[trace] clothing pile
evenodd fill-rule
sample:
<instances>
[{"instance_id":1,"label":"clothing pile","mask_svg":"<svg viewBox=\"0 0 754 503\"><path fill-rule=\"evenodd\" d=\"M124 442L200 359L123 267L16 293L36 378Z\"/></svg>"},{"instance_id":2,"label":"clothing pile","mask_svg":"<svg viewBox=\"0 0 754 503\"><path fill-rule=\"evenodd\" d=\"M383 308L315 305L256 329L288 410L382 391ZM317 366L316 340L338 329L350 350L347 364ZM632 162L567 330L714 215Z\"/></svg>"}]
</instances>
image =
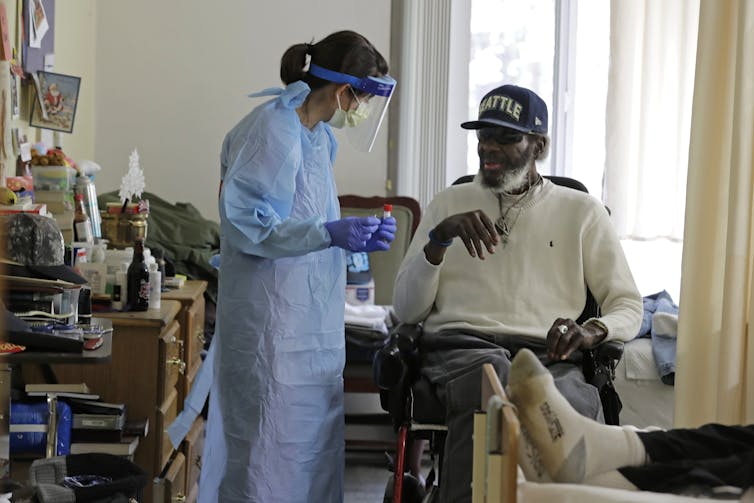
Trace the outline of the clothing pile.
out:
<instances>
[{"instance_id":1,"label":"clothing pile","mask_svg":"<svg viewBox=\"0 0 754 503\"><path fill-rule=\"evenodd\" d=\"M658 372L663 383L670 385L674 385L677 334L678 336L678 313L679 309L668 292L664 290L655 294L643 297L644 314L641 327L637 336L639 338L643 337L647 338L651 337L653 353Z\"/></svg>"},{"instance_id":2,"label":"clothing pile","mask_svg":"<svg viewBox=\"0 0 754 503\"><path fill-rule=\"evenodd\" d=\"M345 305L345 334L347 343L363 348L373 349L377 349L381 347L385 344L389 330L393 325L393 321L391 310L388 306L372 305L354 305L347 303Z\"/></svg>"}]
</instances>

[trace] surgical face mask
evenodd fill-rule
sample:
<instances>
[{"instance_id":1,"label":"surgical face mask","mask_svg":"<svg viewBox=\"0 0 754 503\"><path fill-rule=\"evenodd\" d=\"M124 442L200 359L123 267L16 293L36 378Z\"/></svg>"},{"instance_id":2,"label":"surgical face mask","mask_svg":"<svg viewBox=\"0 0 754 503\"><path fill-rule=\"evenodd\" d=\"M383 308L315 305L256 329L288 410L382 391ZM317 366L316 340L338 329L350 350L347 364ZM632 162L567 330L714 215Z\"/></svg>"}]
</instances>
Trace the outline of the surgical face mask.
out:
<instances>
[{"instance_id":1,"label":"surgical face mask","mask_svg":"<svg viewBox=\"0 0 754 503\"><path fill-rule=\"evenodd\" d=\"M338 95L335 96L338 103L338 110L335 111L332 117L328 122L332 127L340 129L347 125L349 127L356 127L368 117L369 111L366 101L361 102L351 88L351 91L358 104L356 109L347 111L343 110Z\"/></svg>"}]
</instances>

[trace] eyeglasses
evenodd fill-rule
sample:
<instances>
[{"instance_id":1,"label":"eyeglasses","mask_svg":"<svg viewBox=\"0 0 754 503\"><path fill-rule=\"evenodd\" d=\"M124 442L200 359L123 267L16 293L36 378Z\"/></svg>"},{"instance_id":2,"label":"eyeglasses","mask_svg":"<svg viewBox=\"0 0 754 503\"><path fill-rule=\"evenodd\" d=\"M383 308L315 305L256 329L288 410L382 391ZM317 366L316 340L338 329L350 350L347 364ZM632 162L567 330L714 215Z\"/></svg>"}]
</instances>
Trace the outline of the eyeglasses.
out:
<instances>
[{"instance_id":1,"label":"eyeglasses","mask_svg":"<svg viewBox=\"0 0 754 503\"><path fill-rule=\"evenodd\" d=\"M489 127L476 130L477 137L480 142L493 141L496 143L503 145L517 143L523 139L524 133L511 129L500 127Z\"/></svg>"}]
</instances>

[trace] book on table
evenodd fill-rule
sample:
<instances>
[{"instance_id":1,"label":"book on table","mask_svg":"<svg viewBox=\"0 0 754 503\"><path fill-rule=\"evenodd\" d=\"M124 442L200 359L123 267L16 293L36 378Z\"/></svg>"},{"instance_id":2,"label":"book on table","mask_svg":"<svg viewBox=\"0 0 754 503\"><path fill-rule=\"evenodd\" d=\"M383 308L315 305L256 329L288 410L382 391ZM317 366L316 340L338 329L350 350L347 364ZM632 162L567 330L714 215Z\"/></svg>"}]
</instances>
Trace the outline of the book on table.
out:
<instances>
[{"instance_id":1,"label":"book on table","mask_svg":"<svg viewBox=\"0 0 754 503\"><path fill-rule=\"evenodd\" d=\"M54 395L59 398L78 399L93 400L97 400L100 396L96 394L92 394L62 391L27 391L26 394L31 397L32 396L39 396L43 397L51 395Z\"/></svg>"},{"instance_id":2,"label":"book on table","mask_svg":"<svg viewBox=\"0 0 754 503\"><path fill-rule=\"evenodd\" d=\"M72 429L99 430L122 430L126 422L125 414L94 414L76 413L74 412L72 416Z\"/></svg>"},{"instance_id":3,"label":"book on table","mask_svg":"<svg viewBox=\"0 0 754 503\"><path fill-rule=\"evenodd\" d=\"M124 403L111 403L85 399L72 398L67 401L73 413L113 415L125 415L126 408Z\"/></svg>"},{"instance_id":4,"label":"book on table","mask_svg":"<svg viewBox=\"0 0 754 503\"><path fill-rule=\"evenodd\" d=\"M66 384L62 383L58 384L43 383L25 384L25 390L27 393L40 392L64 392L86 394L91 394L91 390L86 383L74 383Z\"/></svg>"},{"instance_id":5,"label":"book on table","mask_svg":"<svg viewBox=\"0 0 754 503\"><path fill-rule=\"evenodd\" d=\"M97 453L106 453L115 455L126 456L133 455L139 443L139 437L136 436L132 437L123 437L119 442L73 442L70 446L70 454Z\"/></svg>"},{"instance_id":6,"label":"book on table","mask_svg":"<svg viewBox=\"0 0 754 503\"><path fill-rule=\"evenodd\" d=\"M125 416L111 416L93 415L73 414L73 426L71 432L71 442L119 442L125 437L145 437L148 432L148 427L149 423L148 418L134 419L129 419L115 424L103 418L121 418ZM111 429L110 426L117 426Z\"/></svg>"}]
</instances>

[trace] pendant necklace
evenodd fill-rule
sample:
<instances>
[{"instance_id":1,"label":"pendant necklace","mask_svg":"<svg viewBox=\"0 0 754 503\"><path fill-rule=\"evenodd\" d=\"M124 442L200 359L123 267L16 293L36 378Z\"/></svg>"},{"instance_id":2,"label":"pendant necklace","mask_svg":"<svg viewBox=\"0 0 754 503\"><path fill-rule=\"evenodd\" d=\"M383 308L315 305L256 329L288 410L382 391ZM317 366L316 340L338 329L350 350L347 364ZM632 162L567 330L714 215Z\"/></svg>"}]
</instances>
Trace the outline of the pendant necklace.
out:
<instances>
[{"instance_id":1,"label":"pendant necklace","mask_svg":"<svg viewBox=\"0 0 754 503\"><path fill-rule=\"evenodd\" d=\"M521 212L521 208L520 204L526 196L532 193L532 189L542 181L541 175L539 176L536 182L530 185L508 208L503 211L503 193L495 193L498 200L499 212L499 216L494 225L497 232L501 239L503 247L508 244L510 232L515 224L516 224ZM514 207L519 207L515 220L509 225L507 218L509 214Z\"/></svg>"}]
</instances>

